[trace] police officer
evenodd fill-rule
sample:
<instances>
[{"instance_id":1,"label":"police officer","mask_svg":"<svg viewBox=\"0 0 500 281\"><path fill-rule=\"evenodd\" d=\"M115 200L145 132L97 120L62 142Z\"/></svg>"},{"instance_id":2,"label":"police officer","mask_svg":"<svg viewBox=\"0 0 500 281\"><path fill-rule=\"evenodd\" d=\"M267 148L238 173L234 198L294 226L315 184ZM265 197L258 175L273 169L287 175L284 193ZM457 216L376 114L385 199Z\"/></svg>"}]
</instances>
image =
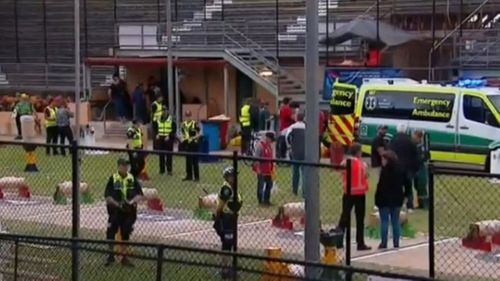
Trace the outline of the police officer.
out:
<instances>
[{"instance_id":1,"label":"police officer","mask_svg":"<svg viewBox=\"0 0 500 281\"><path fill-rule=\"evenodd\" d=\"M45 108L44 113L46 132L46 143L49 144L56 145L58 140L58 129L56 119L56 108L55 99L51 99L49 105ZM56 147L52 147L53 156L59 154ZM46 155L50 155L51 146L46 146Z\"/></svg>"},{"instance_id":2,"label":"police officer","mask_svg":"<svg viewBox=\"0 0 500 281\"><path fill-rule=\"evenodd\" d=\"M144 154L142 150L143 148L143 143L142 138L143 136L142 131L137 121L133 119L132 124L127 131L127 140L128 138L127 148L132 150L128 150L129 159L131 167L131 172L134 177L138 177L141 172L144 168L145 164Z\"/></svg>"},{"instance_id":3,"label":"police officer","mask_svg":"<svg viewBox=\"0 0 500 281\"><path fill-rule=\"evenodd\" d=\"M176 130L176 125L172 117L169 113L167 108L165 108L162 114L157 123L158 132L156 136L156 149L171 152L173 151L173 146L175 138ZM172 175L172 153L159 153L159 170L160 174L165 174L165 167L166 165L168 175Z\"/></svg>"},{"instance_id":4,"label":"police officer","mask_svg":"<svg viewBox=\"0 0 500 281\"><path fill-rule=\"evenodd\" d=\"M154 141L158 132L158 126L157 128L158 121L161 117L164 110L163 99L163 98L161 94L159 91L155 92L155 96L156 100L152 103L151 107L151 111L152 117L151 115L152 124L153 137Z\"/></svg>"},{"instance_id":5,"label":"police officer","mask_svg":"<svg viewBox=\"0 0 500 281\"><path fill-rule=\"evenodd\" d=\"M250 100L246 100L244 105L241 108L239 122L240 120L241 130L241 154L246 155L248 151L251 138L252 129L251 124L251 116L250 111L251 107L250 104Z\"/></svg>"},{"instance_id":6,"label":"police officer","mask_svg":"<svg viewBox=\"0 0 500 281\"><path fill-rule=\"evenodd\" d=\"M182 123L181 127L182 137L182 146L184 151L191 153L199 153L199 144L200 130L197 122L192 119L192 113L188 109L185 113L186 120ZM194 175L194 181L199 181L199 163L197 155L186 155L186 176L182 181L188 181L193 180Z\"/></svg>"},{"instance_id":7,"label":"police officer","mask_svg":"<svg viewBox=\"0 0 500 281\"><path fill-rule=\"evenodd\" d=\"M242 202L240 194L236 194L237 201L235 201L234 191L233 187L236 175L233 167L226 167L223 171L223 177L225 181L218 195L218 202L216 211L214 215L215 222L214 223L214 227L218 236L220 237L223 251L234 251L235 242L234 237L234 231L236 227L238 213L242 206ZM234 273L234 271L228 269L230 265L231 261L230 257L225 256L223 262L223 266L226 268L221 273L223 279L231 278Z\"/></svg>"},{"instance_id":8,"label":"police officer","mask_svg":"<svg viewBox=\"0 0 500 281\"><path fill-rule=\"evenodd\" d=\"M142 188L137 180L132 174L128 172L129 164L127 160L120 158L117 163L118 165L118 171L109 178L104 194L107 206L107 211L109 216L106 237L107 240L114 240L118 230L120 231L123 241L128 241L133 230L133 226L136 220L137 214L137 204L142 200L143 196ZM110 253L105 265L108 266L115 262L115 258L113 254L113 245L110 245ZM122 265L132 267L133 265L127 257L123 257L121 261Z\"/></svg>"}]
</instances>

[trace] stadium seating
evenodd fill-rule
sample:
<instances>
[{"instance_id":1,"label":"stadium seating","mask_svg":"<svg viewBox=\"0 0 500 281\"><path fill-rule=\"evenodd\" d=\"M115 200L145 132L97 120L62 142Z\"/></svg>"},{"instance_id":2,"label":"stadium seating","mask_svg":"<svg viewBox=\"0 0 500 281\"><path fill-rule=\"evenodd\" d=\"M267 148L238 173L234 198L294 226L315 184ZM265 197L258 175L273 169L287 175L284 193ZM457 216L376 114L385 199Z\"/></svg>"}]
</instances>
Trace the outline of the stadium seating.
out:
<instances>
[{"instance_id":1,"label":"stadium seating","mask_svg":"<svg viewBox=\"0 0 500 281\"><path fill-rule=\"evenodd\" d=\"M2 35L0 51L0 65L5 79L0 79L0 87L16 85L37 85L43 82L56 89L64 88L73 84L72 78L59 68L71 69L74 60L73 23L73 0L44 1L30 0L2 0L0 31ZM172 20L176 22L174 32L175 46L179 50L205 47L220 48L224 40L224 26L229 25L245 35L245 40L249 39L273 55L279 45L280 56L301 56L305 45L305 0L278 0L279 7L277 16L275 0L172 0ZM115 1L87 0L81 2L81 48L83 57L108 56L113 53L118 44L117 36L118 26L125 24L146 24L157 25L157 42L161 45L165 29L166 13L165 1L149 0L119 0ZM426 32L430 29L430 14L432 10L432 1L424 0L399 0L387 1L381 0L379 9L381 18L404 29ZM320 32L325 33L327 17L330 30L339 25L360 16L376 16L376 0L319 0ZM465 34L456 47L458 55L463 55L466 59L457 58L456 62L490 60L499 55L493 48L500 36L485 31ZM437 28L445 33L455 27L460 20L458 1L436 0ZM491 1L480 11L481 18L488 14L489 18L485 23L478 21L465 24L463 28L496 30L500 28L491 21L500 10L499 1ZM354 45L329 55L333 56L350 57L360 54L354 42ZM463 17L473 11L484 0L468 0L462 8ZM93 83L101 84L105 77L99 73L98 81ZM204 21L215 23L223 20L224 24L203 24ZM476 43L472 49L468 43L471 39ZM52 65L49 67L39 67L38 63ZM18 62L24 65L5 65ZM28 83L17 79L26 79L30 77ZM481 34L481 38L471 38L478 34ZM9 80L9 84L1 82Z\"/></svg>"}]
</instances>

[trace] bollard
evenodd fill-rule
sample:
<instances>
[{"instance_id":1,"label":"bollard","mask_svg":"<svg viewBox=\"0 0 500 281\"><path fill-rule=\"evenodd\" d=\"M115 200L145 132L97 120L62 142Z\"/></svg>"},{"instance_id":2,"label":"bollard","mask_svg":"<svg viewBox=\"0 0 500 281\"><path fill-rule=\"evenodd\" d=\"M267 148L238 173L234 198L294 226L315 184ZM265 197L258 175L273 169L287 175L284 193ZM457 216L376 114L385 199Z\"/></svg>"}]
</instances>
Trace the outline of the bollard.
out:
<instances>
[{"instance_id":1,"label":"bollard","mask_svg":"<svg viewBox=\"0 0 500 281\"><path fill-rule=\"evenodd\" d=\"M324 256L321 261L324 265L333 265L337 264L337 249L343 248L343 239L344 235L343 231L336 229L332 229L328 232L321 230L320 238L320 242L324 247ZM340 280L340 275L338 271L329 268L325 268L322 273L321 278L325 280Z\"/></svg>"},{"instance_id":2,"label":"bollard","mask_svg":"<svg viewBox=\"0 0 500 281\"><path fill-rule=\"evenodd\" d=\"M285 276L292 276L291 272L289 268L285 263L274 261L265 261L264 266L264 274L262 277L261 281L292 281L294 278L284 277ZM266 248L266 256L274 259L278 259L282 257L282 252L281 248L274 247Z\"/></svg>"}]
</instances>

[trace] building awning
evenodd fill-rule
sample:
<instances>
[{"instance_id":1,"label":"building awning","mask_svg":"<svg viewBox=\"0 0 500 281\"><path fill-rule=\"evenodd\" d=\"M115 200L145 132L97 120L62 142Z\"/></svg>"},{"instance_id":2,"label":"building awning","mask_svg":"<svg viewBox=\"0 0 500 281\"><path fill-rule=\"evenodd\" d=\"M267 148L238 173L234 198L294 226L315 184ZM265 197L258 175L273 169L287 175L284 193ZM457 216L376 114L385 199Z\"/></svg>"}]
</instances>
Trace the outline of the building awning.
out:
<instances>
[{"instance_id":1,"label":"building awning","mask_svg":"<svg viewBox=\"0 0 500 281\"><path fill-rule=\"evenodd\" d=\"M137 57L133 58L113 57L89 57L84 59L84 64L91 66L135 66L139 65L156 66L167 66L167 59L164 57L151 57L143 58ZM194 66L217 67L222 67L226 64L225 60L217 59L194 59L185 58L181 59L174 59L173 64L180 67L185 66Z\"/></svg>"}]
</instances>

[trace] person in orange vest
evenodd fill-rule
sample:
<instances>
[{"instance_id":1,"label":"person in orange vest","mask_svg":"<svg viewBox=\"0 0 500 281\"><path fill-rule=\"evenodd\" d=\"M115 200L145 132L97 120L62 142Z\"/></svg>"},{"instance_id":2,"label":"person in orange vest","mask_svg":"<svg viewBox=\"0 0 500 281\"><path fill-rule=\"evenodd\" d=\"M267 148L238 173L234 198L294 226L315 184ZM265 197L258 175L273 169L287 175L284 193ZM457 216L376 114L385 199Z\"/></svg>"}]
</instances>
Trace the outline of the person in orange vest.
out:
<instances>
[{"instance_id":1,"label":"person in orange vest","mask_svg":"<svg viewBox=\"0 0 500 281\"><path fill-rule=\"evenodd\" d=\"M368 192L367 165L362 160L362 154L361 145L358 143L354 143L349 149L347 158L351 161L350 174L351 172L351 179L350 190L347 189L348 182L346 169L342 172L343 188L344 194L342 200L342 212L338 226L341 229L345 231L349 225L349 214L354 206L356 221L356 239L358 251L362 251L371 250L371 248L365 244L364 237L364 223L366 207L366 193ZM347 165L347 160L342 161L343 166Z\"/></svg>"}]
</instances>

